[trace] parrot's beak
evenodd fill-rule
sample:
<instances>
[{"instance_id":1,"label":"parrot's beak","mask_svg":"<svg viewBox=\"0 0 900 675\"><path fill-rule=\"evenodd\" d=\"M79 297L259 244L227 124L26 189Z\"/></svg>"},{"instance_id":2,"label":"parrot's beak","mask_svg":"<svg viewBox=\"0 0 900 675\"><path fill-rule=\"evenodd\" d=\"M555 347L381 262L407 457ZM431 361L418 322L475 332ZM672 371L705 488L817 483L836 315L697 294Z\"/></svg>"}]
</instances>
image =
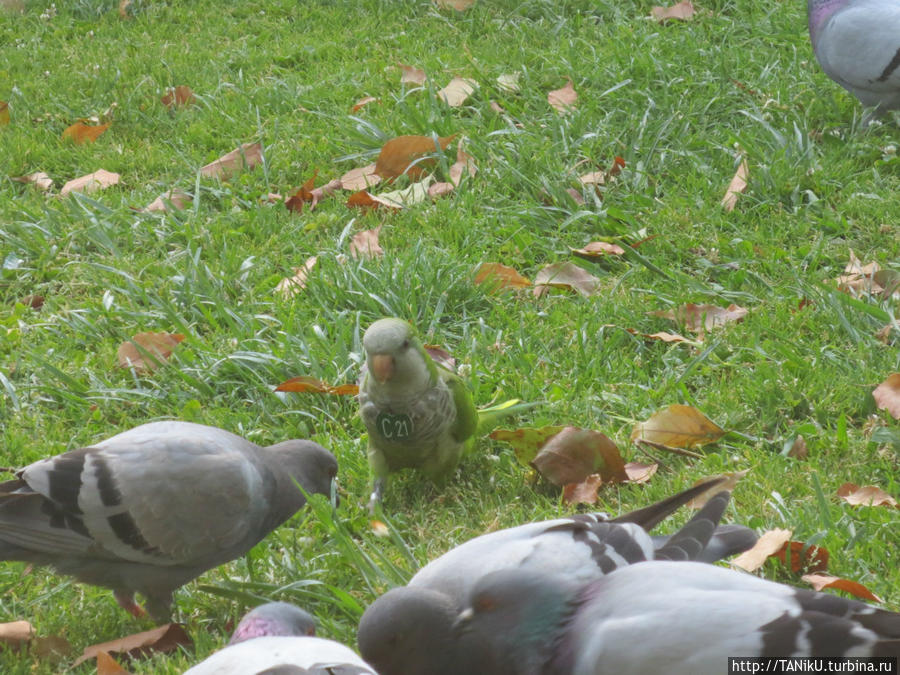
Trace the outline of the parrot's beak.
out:
<instances>
[{"instance_id":1,"label":"parrot's beak","mask_svg":"<svg viewBox=\"0 0 900 675\"><path fill-rule=\"evenodd\" d=\"M378 354L371 357L371 370L373 375L378 382L383 384L394 376L395 364L393 356L386 354Z\"/></svg>"}]
</instances>

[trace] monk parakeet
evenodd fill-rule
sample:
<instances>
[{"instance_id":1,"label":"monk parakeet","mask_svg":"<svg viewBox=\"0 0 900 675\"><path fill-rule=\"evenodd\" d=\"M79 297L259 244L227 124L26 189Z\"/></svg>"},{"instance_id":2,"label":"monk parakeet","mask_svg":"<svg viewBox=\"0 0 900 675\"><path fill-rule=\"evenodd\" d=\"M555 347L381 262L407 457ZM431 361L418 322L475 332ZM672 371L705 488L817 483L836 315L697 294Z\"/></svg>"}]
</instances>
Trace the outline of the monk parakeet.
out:
<instances>
[{"instance_id":1,"label":"monk parakeet","mask_svg":"<svg viewBox=\"0 0 900 675\"><path fill-rule=\"evenodd\" d=\"M371 512L381 502L387 475L403 468L418 468L433 480L443 479L453 471L463 455L473 447L479 424L479 413L465 384L456 374L437 364L426 351L410 324L398 318L384 318L373 323L364 334L363 345L366 355L366 368L362 375L359 394L360 413L368 432L368 456L373 482L369 508ZM501 411L503 416L533 406L524 404L505 408Z\"/></svg>"}]
</instances>

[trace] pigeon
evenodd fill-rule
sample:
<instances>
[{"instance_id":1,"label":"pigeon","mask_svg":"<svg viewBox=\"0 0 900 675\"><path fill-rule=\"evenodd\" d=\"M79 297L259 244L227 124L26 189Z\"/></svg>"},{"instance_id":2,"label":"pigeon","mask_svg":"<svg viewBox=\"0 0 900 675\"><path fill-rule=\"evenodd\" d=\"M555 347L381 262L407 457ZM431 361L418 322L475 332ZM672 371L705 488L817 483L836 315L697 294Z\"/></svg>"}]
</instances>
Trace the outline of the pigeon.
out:
<instances>
[{"instance_id":1,"label":"pigeon","mask_svg":"<svg viewBox=\"0 0 900 675\"><path fill-rule=\"evenodd\" d=\"M714 489L723 479L715 478L652 505L610 520L605 513L581 514L496 531L471 539L427 564L413 576L408 585L441 591L461 604L467 597L473 583L490 571L520 567L562 573L585 583L620 566L650 559L674 559L712 562L747 550L756 543L757 535L749 528L738 526L717 526L731 497L725 490L711 499L670 545L668 537L651 537L646 531L696 496ZM694 538L697 533L703 538L703 544Z\"/></svg>"},{"instance_id":2,"label":"pigeon","mask_svg":"<svg viewBox=\"0 0 900 675\"><path fill-rule=\"evenodd\" d=\"M137 617L145 612L134 600L135 591L145 596L147 611L157 620L168 619L174 590L211 568L241 556L305 504L306 499L298 485L308 493L330 494L338 465L332 453L308 440L291 440L263 448L223 429L179 421L161 421L138 426L94 445L35 462L15 473L16 478L0 484L0 560L23 561L52 567L83 582L113 589L118 604Z\"/></svg>"},{"instance_id":3,"label":"pigeon","mask_svg":"<svg viewBox=\"0 0 900 675\"><path fill-rule=\"evenodd\" d=\"M892 109L900 109L900 4L895 0L808 0L808 22L811 41L817 59L828 76L860 100L863 105L874 108L874 113L866 117L863 123L868 123L874 117Z\"/></svg>"},{"instance_id":4,"label":"pigeon","mask_svg":"<svg viewBox=\"0 0 900 675\"><path fill-rule=\"evenodd\" d=\"M683 504L723 483L725 478L714 478L652 505L607 521L605 514L578 515L494 532L472 539L423 567L404 588L394 588L379 598L362 614L357 638L361 656L383 675L452 675L456 673L495 672L482 667L491 654L470 634L459 636L452 627L475 585L487 574L504 570L526 570L538 575L561 575L578 583L587 583L624 566L648 560L712 560L748 549L756 542L756 535L749 528L717 526L731 495L726 491L719 491L683 528L670 537L651 538L644 528L651 528Z\"/></svg>"},{"instance_id":5,"label":"pigeon","mask_svg":"<svg viewBox=\"0 0 900 675\"><path fill-rule=\"evenodd\" d=\"M246 614L236 628L229 645L188 670L185 675L375 675L375 671L349 648L337 642L315 636L315 621L311 615L292 604L283 602L271 602L260 606Z\"/></svg>"},{"instance_id":6,"label":"pigeon","mask_svg":"<svg viewBox=\"0 0 900 675\"><path fill-rule=\"evenodd\" d=\"M588 584L580 584L562 576L526 570L504 570L484 576L475 585L466 608L459 614L453 629L478 643L480 671L497 675L597 675L601 673L690 675L726 672L729 657L846 656L900 657L900 614L824 593L799 589L719 566L667 561L646 561L621 568Z\"/></svg>"},{"instance_id":7,"label":"pigeon","mask_svg":"<svg viewBox=\"0 0 900 675\"><path fill-rule=\"evenodd\" d=\"M404 468L417 468L434 481L441 481L451 474L463 456L473 448L477 431L483 432L501 418L530 408L536 404L519 404L514 400L483 411L477 411L471 394L459 376L435 362L426 350L409 323L398 318L383 318L373 323L363 335L366 364L360 379L359 396L360 415L368 431L368 457L372 479L371 495L368 506L371 514L381 504L388 474Z\"/></svg>"}]
</instances>

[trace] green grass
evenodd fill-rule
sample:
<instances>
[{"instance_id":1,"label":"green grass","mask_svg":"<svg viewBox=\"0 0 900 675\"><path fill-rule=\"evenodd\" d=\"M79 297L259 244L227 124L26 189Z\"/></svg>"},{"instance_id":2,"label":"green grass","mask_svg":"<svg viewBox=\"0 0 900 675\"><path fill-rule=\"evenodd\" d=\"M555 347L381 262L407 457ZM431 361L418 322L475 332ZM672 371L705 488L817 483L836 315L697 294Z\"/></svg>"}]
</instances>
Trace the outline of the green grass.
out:
<instances>
[{"instance_id":1,"label":"green grass","mask_svg":"<svg viewBox=\"0 0 900 675\"><path fill-rule=\"evenodd\" d=\"M46 2L27 2L24 14L0 13L0 100L10 101L11 122L0 134L0 465L19 465L94 442L151 419L178 418L220 426L262 443L309 436L336 452L344 499L333 523L328 508L302 512L243 559L212 571L176 594L177 612L196 639L196 651L131 664L136 673L176 673L224 643L227 623L258 598L295 599L321 618L321 634L352 644L357 614L379 593L446 549L486 530L568 512L556 490L529 477L506 446L485 440L443 492L406 473L392 481L386 502L396 539L372 537L364 510L368 481L361 427L352 399L272 393L276 383L303 373L337 383L356 379L361 333L378 316L401 315L471 368L470 384L479 405L510 397L547 401L526 422L597 428L618 441L627 457L640 456L628 440L633 424L672 402L694 405L735 434L704 450L702 461L669 456L649 485L605 487L599 507L616 513L646 504L713 473L751 468L734 495L728 519L760 530L780 526L830 549L830 572L860 581L900 610L900 511L846 506L834 493L845 480L900 493L897 422L876 409L870 391L898 366L898 349L875 338L896 307L875 297L854 301L833 287L850 254L896 267L900 181L897 120L861 131L859 105L818 70L805 31L804 7L798 2L700 2L708 12L689 24L658 25L648 19L652 2L481 0L464 14L436 10L427 2L362 0L239 2L135 2L127 22L111 0L75 0L45 19ZM394 214L351 212L339 196L299 215L259 202L268 192L291 192L318 169L321 182L365 163L390 136L464 133L480 173L449 197ZM77 649L148 627L120 611L109 593L12 562L0 566L0 621L29 618L41 635L64 635ZM622 260L584 264L604 285L596 298L491 296L470 281L478 262L501 261L531 276L597 237L629 237L641 230L656 237ZM751 310L743 322L710 333L702 347L643 341L623 329L648 333L672 327L647 313L687 302L737 303ZM115 367L116 347L139 331L185 333L171 364L149 377ZM121 185L93 195L57 199L5 178L45 170L60 185L99 168L122 173ZM577 161L608 167L617 154L627 167L600 199L579 208L564 194ZM254 139L264 142L265 164L225 182L196 179L197 168ZM59 138L75 120L100 114L116 102L114 124L94 145L74 146ZM340 262L352 233L383 223L384 260ZM456 75L477 79L482 87L464 108L449 109L429 95ZM736 167L737 146L749 157L750 185L732 214L718 204ZM173 186L195 194L194 204L183 212L155 215L134 212ZM273 293L276 283L312 255L320 256L306 289L290 300ZM4 673L58 672L63 666L23 654L0 653ZM570 76L580 97L574 113L560 118L545 99ZM196 91L198 105L171 113L158 102L165 89L182 83ZM402 89L397 62L423 67L433 80L429 91ZM807 462L782 456L783 445L801 433L811 448ZM497 75L521 72L519 94L499 91ZM15 302L31 293L46 297L39 311ZM381 100L351 115L352 103L368 94ZM764 575L803 585L773 567ZM492 112L490 100L499 101L509 116Z\"/></svg>"}]
</instances>

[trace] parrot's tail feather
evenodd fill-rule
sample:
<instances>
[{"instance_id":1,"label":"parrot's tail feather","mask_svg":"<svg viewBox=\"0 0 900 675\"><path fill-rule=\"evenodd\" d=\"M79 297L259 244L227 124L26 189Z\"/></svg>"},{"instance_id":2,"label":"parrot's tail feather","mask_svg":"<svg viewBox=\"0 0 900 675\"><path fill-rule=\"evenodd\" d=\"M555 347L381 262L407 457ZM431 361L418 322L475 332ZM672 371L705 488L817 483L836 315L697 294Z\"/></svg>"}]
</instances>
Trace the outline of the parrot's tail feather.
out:
<instances>
[{"instance_id":1,"label":"parrot's tail feather","mask_svg":"<svg viewBox=\"0 0 900 675\"><path fill-rule=\"evenodd\" d=\"M511 399L502 403L478 410L478 422L477 431L479 435L484 435L490 432L501 422L506 418L529 410L542 405L542 402L521 403L519 399Z\"/></svg>"}]
</instances>

